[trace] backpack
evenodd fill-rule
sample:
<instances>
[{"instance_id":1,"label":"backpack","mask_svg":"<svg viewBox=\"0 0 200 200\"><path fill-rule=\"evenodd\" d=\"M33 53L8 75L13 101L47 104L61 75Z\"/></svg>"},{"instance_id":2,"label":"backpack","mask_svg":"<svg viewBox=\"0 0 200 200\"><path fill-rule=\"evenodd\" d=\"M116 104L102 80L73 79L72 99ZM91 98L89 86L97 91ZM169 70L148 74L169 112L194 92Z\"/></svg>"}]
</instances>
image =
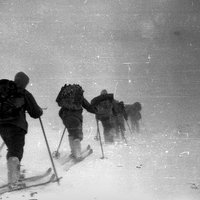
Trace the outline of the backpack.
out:
<instances>
[{"instance_id":1,"label":"backpack","mask_svg":"<svg viewBox=\"0 0 200 200\"><path fill-rule=\"evenodd\" d=\"M23 94L18 92L18 89L14 81L12 81L5 79L1 79L0 82L0 122L12 120L18 118L20 114L21 109L22 110L25 103L24 95Z\"/></svg>"},{"instance_id":2,"label":"backpack","mask_svg":"<svg viewBox=\"0 0 200 200\"><path fill-rule=\"evenodd\" d=\"M60 107L67 108L69 110L81 110L82 108L83 96L83 92L84 92L81 86L77 84L65 84L61 89L56 99L56 101Z\"/></svg>"},{"instance_id":3,"label":"backpack","mask_svg":"<svg viewBox=\"0 0 200 200\"><path fill-rule=\"evenodd\" d=\"M107 100L100 102L96 108L97 108L97 115L98 119L107 118L108 118L113 115L113 105L111 101Z\"/></svg>"},{"instance_id":4,"label":"backpack","mask_svg":"<svg viewBox=\"0 0 200 200\"><path fill-rule=\"evenodd\" d=\"M99 119L106 118L111 118L109 117L113 115L113 94L103 94L105 95L100 95L96 97L93 100L92 98L91 104L96 107L97 111L96 113L96 117Z\"/></svg>"}]
</instances>

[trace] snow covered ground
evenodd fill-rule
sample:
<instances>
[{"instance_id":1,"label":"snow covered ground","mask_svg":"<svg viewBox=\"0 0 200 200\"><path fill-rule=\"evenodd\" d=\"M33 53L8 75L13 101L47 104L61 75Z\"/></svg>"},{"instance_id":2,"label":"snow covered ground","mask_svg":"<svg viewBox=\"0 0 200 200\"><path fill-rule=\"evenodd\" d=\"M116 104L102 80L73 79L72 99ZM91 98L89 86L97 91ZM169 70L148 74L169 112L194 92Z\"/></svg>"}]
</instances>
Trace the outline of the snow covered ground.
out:
<instances>
[{"instance_id":1,"label":"snow covered ground","mask_svg":"<svg viewBox=\"0 0 200 200\"><path fill-rule=\"evenodd\" d=\"M131 135L128 128L126 132L128 144L120 143L116 143L112 145L103 145L105 155L106 159L101 159L102 154L99 142L94 140L95 133L96 129L95 125L91 127L85 125L84 130L85 136L81 146L85 147L89 143L94 150L93 154L80 163L74 166L68 171L64 171L63 167L55 161L56 168L59 176L63 177L59 185L55 183L42 187L25 190L2 195L0 199L19 200L64 200L68 199L73 200L108 200L112 199L119 200L196 200L200 199L200 169L199 171L200 161L199 155L200 149L200 138L198 135L200 128L198 124L193 126L188 124L179 129L169 130L166 129L161 132L151 132L148 127L143 125L140 134ZM26 139L26 145L25 152L22 164L23 168L27 170L27 176L47 169L51 164L39 122L37 123L30 123L29 134ZM62 127L54 128L44 121L45 131L52 151L56 150L63 130ZM5 158L6 148L2 152L0 171L0 183L6 182L6 165ZM69 152L68 141L66 136L60 148L60 152Z\"/></svg>"},{"instance_id":2,"label":"snow covered ground","mask_svg":"<svg viewBox=\"0 0 200 200\"><path fill-rule=\"evenodd\" d=\"M98 95L103 88L114 93L116 99L131 103L139 100L144 107L142 132L131 137L127 128L127 134L128 145L121 143L113 145L104 145L104 151L107 159L101 159L101 151L99 143L93 139L96 131L96 126L89 114L84 116L84 138L82 146L91 145L94 151L92 155L66 172L59 164L55 162L58 175L63 177L59 186L56 183L43 187L1 195L0 200L67 200L200 200L200 134L200 111L199 86L200 40L199 35L200 27L199 12L200 4L198 0L106 0L76 0L39 0L35 1L17 0L0 0L0 77L13 79L17 71L23 71L29 75L31 81L28 87L40 105L48 108L43 117L45 130L49 141L51 151L56 151L63 129L62 123L57 118L57 106L55 102L56 96L64 83L79 83L85 90L85 97L89 100ZM38 120L28 119L30 125L27 137L22 167L27 170L27 176L45 171L51 165L41 128ZM6 148L1 152L0 179L0 184L6 183ZM69 153L68 142L66 136L60 150Z\"/></svg>"}]
</instances>

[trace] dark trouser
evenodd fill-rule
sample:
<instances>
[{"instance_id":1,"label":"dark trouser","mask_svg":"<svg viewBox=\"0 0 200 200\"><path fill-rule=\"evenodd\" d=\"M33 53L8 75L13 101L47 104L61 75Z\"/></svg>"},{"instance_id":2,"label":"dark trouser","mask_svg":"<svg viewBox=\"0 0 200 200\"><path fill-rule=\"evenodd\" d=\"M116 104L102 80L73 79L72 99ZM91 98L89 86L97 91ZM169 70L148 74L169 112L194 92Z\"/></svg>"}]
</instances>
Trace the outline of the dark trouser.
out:
<instances>
[{"instance_id":1,"label":"dark trouser","mask_svg":"<svg viewBox=\"0 0 200 200\"><path fill-rule=\"evenodd\" d=\"M12 125L5 125L0 127L0 132L1 136L7 147L7 159L10 157L17 157L19 160L20 161L22 160L24 149L23 150L25 143L25 137L26 131L16 126Z\"/></svg>"},{"instance_id":2,"label":"dark trouser","mask_svg":"<svg viewBox=\"0 0 200 200\"><path fill-rule=\"evenodd\" d=\"M119 116L115 116L115 122L116 136L119 137L120 137L120 133L123 138L124 138L125 126L124 122L124 118L123 115L117 115Z\"/></svg>"},{"instance_id":3,"label":"dark trouser","mask_svg":"<svg viewBox=\"0 0 200 200\"><path fill-rule=\"evenodd\" d=\"M140 129L139 125L139 121L132 121L131 124L131 128L133 132L135 132L139 133L139 129Z\"/></svg>"},{"instance_id":4,"label":"dark trouser","mask_svg":"<svg viewBox=\"0 0 200 200\"><path fill-rule=\"evenodd\" d=\"M99 120L102 122L103 129L104 131L103 130L104 138L105 142L114 142L114 132L115 128L113 119L111 117L109 118L104 118Z\"/></svg>"},{"instance_id":5,"label":"dark trouser","mask_svg":"<svg viewBox=\"0 0 200 200\"><path fill-rule=\"evenodd\" d=\"M67 129L69 134L69 136L73 138L73 140L78 139L82 140L83 138L82 126L82 122L78 117L74 116L68 116L63 119L63 123Z\"/></svg>"}]
</instances>

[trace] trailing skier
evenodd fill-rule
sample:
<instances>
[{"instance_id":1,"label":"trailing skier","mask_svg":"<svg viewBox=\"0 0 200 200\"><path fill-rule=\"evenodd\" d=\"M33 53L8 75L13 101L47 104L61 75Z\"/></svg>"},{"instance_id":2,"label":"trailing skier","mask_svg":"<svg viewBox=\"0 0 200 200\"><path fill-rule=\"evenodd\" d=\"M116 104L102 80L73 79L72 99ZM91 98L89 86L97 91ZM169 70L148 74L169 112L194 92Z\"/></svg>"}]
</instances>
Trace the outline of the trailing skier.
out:
<instances>
[{"instance_id":1,"label":"trailing skier","mask_svg":"<svg viewBox=\"0 0 200 200\"><path fill-rule=\"evenodd\" d=\"M68 84L70 85L65 84L61 89L56 99L56 101L61 108L59 111L59 115L68 131L68 138L71 151L71 155L78 161L82 160L81 149L81 142L83 139L83 132L82 128L83 122L83 118L82 111L83 113L83 108L87 110L87 111L91 113L95 113L95 110L93 106L91 106L89 102L85 99L83 94L84 92L81 86L77 84Z\"/></svg>"},{"instance_id":2,"label":"trailing skier","mask_svg":"<svg viewBox=\"0 0 200 200\"><path fill-rule=\"evenodd\" d=\"M104 139L106 143L110 143L114 142L114 137L116 133L115 130L115 119L114 119L116 115L115 102L113 95L114 94L108 94L106 89L102 90L100 95L92 99L91 104L96 107L97 111L95 116L97 121L101 121L103 128Z\"/></svg>"},{"instance_id":3,"label":"trailing skier","mask_svg":"<svg viewBox=\"0 0 200 200\"><path fill-rule=\"evenodd\" d=\"M15 76L14 81L9 80L5 79L0 80L0 134L7 147L7 160L8 182L11 189L16 187L19 185L20 171L20 163L23 157L24 148L25 142L25 135L27 134L28 124L26 120L26 110L30 116L35 119L40 117L43 113L42 109L39 107L31 93L25 89L29 82L29 78L26 74L22 72L18 72Z\"/></svg>"},{"instance_id":4,"label":"trailing skier","mask_svg":"<svg viewBox=\"0 0 200 200\"><path fill-rule=\"evenodd\" d=\"M142 118L141 112L142 110L142 106L140 102L136 102L132 104L125 104L125 108L127 115L128 119L130 122L132 131L138 133L140 132L140 122Z\"/></svg>"},{"instance_id":5,"label":"trailing skier","mask_svg":"<svg viewBox=\"0 0 200 200\"><path fill-rule=\"evenodd\" d=\"M127 115L125 109L125 107L123 101L119 101L115 100L116 115L114 116L115 126L116 132L116 136L119 140L121 136L122 138L122 139L126 140L125 135L125 130L126 132L125 125L125 119L127 122Z\"/></svg>"}]
</instances>

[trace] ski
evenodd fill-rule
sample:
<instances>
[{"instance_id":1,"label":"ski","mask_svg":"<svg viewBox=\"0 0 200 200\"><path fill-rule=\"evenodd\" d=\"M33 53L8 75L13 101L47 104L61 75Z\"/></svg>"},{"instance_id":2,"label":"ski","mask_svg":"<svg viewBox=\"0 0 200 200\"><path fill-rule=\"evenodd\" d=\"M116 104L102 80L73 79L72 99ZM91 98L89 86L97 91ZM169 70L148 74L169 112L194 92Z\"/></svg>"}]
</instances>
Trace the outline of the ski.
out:
<instances>
[{"instance_id":1,"label":"ski","mask_svg":"<svg viewBox=\"0 0 200 200\"><path fill-rule=\"evenodd\" d=\"M19 185L18 187L10 189L8 186L0 189L0 195L5 194L3 193L8 193L16 191L28 189L33 187L37 187L49 184L50 183L56 182L55 181L55 174L52 174L51 177L46 177L46 180L42 180L42 181L36 183L30 182L24 182L24 183Z\"/></svg>"},{"instance_id":2,"label":"ski","mask_svg":"<svg viewBox=\"0 0 200 200\"><path fill-rule=\"evenodd\" d=\"M71 160L73 160L73 157L70 155L63 157L59 159L59 163L62 165L63 165ZM82 155L85 151L86 153L90 148L91 150L91 146L89 145L84 149L82 151Z\"/></svg>"},{"instance_id":3,"label":"ski","mask_svg":"<svg viewBox=\"0 0 200 200\"><path fill-rule=\"evenodd\" d=\"M93 153L93 150L90 148L85 151L81 153L82 157L82 159L80 160L72 159L67 162L64 167L64 170L67 171L73 166L78 163L79 163L85 159L87 157Z\"/></svg>"},{"instance_id":4,"label":"ski","mask_svg":"<svg viewBox=\"0 0 200 200\"><path fill-rule=\"evenodd\" d=\"M46 177L51 173L52 169L53 168L48 168L45 172L39 175L27 177L27 178L20 179L20 182L31 182L36 181L42 179ZM0 189L8 186L8 182L7 184L2 185L1 184Z\"/></svg>"}]
</instances>

